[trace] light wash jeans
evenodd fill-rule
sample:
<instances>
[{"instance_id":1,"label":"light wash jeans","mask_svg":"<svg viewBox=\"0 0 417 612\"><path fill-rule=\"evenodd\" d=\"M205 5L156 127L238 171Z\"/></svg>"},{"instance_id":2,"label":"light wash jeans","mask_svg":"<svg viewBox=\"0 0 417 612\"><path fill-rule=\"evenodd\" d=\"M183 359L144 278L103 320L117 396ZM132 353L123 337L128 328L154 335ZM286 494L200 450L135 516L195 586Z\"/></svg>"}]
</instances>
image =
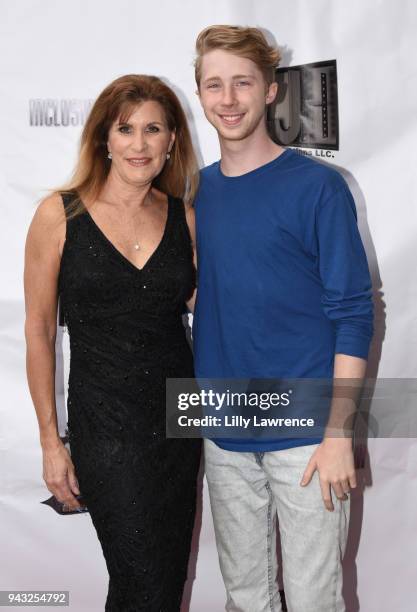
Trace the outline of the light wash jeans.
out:
<instances>
[{"instance_id":1,"label":"light wash jeans","mask_svg":"<svg viewBox=\"0 0 417 612\"><path fill-rule=\"evenodd\" d=\"M282 556L284 589L289 612L345 612L345 607L342 596L342 573L341 560L345 549L349 520L350 500L340 501L333 494L334 512L326 510L323 503L317 471L309 485L301 487L299 483L309 460L318 444L264 453L240 452L223 450L210 440L205 439L205 465L221 570L227 591L226 611L231 612L282 612L277 582L276 527L276 515L278 517Z\"/></svg>"}]
</instances>

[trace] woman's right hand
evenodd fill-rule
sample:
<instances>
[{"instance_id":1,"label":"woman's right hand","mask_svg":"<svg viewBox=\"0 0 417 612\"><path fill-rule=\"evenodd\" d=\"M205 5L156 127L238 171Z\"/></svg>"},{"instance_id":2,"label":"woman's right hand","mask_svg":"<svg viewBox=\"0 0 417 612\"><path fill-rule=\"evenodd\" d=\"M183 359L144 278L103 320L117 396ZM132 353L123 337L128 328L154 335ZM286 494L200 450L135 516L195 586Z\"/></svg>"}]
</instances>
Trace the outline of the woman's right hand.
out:
<instances>
[{"instance_id":1,"label":"woman's right hand","mask_svg":"<svg viewBox=\"0 0 417 612\"><path fill-rule=\"evenodd\" d=\"M56 498L60 502L66 505L70 511L80 509L81 505L75 496L80 494L79 487L71 457L68 451L62 442L53 447L43 448L43 477L48 489Z\"/></svg>"}]
</instances>

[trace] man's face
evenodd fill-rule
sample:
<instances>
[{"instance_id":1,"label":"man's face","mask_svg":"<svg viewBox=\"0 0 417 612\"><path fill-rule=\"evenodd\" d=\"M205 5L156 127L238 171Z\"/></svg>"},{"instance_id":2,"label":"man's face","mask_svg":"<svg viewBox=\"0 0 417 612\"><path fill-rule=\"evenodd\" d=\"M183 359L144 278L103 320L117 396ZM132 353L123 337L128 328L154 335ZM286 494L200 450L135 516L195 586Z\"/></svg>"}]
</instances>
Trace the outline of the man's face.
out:
<instances>
[{"instance_id":1,"label":"man's face","mask_svg":"<svg viewBox=\"0 0 417 612\"><path fill-rule=\"evenodd\" d=\"M265 106L274 100L278 85L274 83L268 88L264 80L263 74L252 60L235 55L223 50L218 49L206 53L202 59L200 89L198 93L206 118L216 129L221 139L237 141L245 139L259 129L264 129Z\"/></svg>"}]
</instances>

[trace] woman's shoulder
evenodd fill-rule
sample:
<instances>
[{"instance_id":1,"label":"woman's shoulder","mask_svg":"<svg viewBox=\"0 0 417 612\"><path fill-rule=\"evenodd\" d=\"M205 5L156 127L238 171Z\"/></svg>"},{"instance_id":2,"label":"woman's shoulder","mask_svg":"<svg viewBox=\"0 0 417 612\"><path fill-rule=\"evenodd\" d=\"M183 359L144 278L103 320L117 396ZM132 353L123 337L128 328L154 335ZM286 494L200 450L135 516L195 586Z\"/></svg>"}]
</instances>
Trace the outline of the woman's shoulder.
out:
<instances>
[{"instance_id":1,"label":"woman's shoulder","mask_svg":"<svg viewBox=\"0 0 417 612\"><path fill-rule=\"evenodd\" d=\"M45 226L54 226L61 223L65 220L65 212L63 198L59 192L54 192L40 200L36 209L33 220Z\"/></svg>"},{"instance_id":2,"label":"woman's shoulder","mask_svg":"<svg viewBox=\"0 0 417 612\"><path fill-rule=\"evenodd\" d=\"M62 199L59 193L55 192L43 198L39 203L34 214L28 231L27 242L28 247L33 249L36 253L50 250L56 247L60 248L65 238L66 231L65 212Z\"/></svg>"}]
</instances>

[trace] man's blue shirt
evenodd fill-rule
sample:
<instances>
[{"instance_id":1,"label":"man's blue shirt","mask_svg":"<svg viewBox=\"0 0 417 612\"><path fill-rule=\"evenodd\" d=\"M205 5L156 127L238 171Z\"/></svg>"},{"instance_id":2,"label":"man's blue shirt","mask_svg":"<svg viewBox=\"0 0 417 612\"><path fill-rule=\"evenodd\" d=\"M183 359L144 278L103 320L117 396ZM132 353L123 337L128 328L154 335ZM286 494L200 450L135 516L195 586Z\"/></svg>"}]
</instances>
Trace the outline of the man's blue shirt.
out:
<instances>
[{"instance_id":1,"label":"man's blue shirt","mask_svg":"<svg viewBox=\"0 0 417 612\"><path fill-rule=\"evenodd\" d=\"M372 335L373 313L371 283L366 257L358 229L355 205L347 184L338 172L288 148L276 159L244 175L233 177L223 176L219 161L201 170L199 191L195 202L197 235L198 290L193 327L196 378L332 378L335 352L366 359ZM245 451L276 450L320 441L315 439L278 439L267 442L244 440L214 440L222 448Z\"/></svg>"}]
</instances>

